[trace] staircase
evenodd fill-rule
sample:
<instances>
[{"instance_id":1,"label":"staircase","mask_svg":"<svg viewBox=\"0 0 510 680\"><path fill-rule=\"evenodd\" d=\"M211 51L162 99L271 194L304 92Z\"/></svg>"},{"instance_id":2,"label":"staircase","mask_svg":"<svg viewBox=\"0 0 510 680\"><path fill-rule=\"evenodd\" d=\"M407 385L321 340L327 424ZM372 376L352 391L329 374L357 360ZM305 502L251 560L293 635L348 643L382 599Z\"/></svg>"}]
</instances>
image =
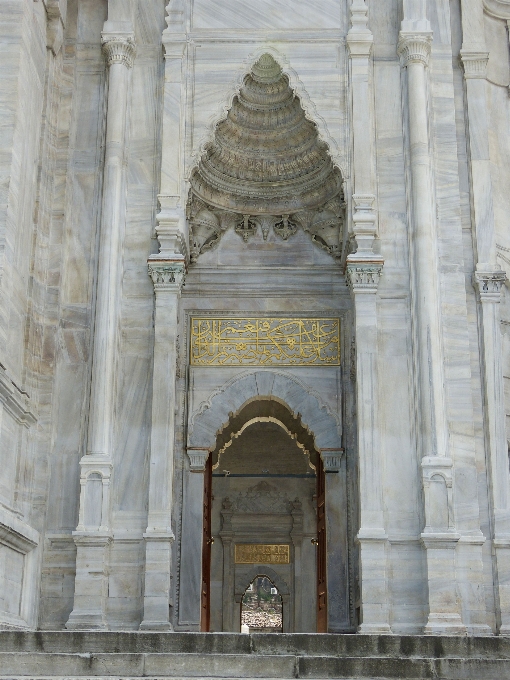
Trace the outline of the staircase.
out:
<instances>
[{"instance_id":1,"label":"staircase","mask_svg":"<svg viewBox=\"0 0 510 680\"><path fill-rule=\"evenodd\" d=\"M124 680L132 678L299 678L398 679L505 680L510 679L510 638L496 637L456 637L283 634L177 633L124 632L35 632L1 631L0 636L0 678L67 678L116 678Z\"/></svg>"}]
</instances>

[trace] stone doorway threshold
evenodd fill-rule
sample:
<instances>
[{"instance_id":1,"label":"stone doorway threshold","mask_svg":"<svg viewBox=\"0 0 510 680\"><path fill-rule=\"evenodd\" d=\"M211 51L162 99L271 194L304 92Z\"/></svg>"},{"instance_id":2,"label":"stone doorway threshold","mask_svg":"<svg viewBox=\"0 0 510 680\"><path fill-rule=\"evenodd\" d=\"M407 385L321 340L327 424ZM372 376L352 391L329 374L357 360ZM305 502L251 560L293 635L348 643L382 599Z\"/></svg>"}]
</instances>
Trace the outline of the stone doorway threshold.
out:
<instances>
[{"instance_id":1,"label":"stone doorway threshold","mask_svg":"<svg viewBox=\"0 0 510 680\"><path fill-rule=\"evenodd\" d=\"M312 634L273 634L110 632L45 632L1 631L0 636L0 678L46 678L50 679L95 678L241 678L289 679L294 678L368 678L405 679L432 678L448 680L504 680L510 677L510 637L443 637L427 636Z\"/></svg>"}]
</instances>

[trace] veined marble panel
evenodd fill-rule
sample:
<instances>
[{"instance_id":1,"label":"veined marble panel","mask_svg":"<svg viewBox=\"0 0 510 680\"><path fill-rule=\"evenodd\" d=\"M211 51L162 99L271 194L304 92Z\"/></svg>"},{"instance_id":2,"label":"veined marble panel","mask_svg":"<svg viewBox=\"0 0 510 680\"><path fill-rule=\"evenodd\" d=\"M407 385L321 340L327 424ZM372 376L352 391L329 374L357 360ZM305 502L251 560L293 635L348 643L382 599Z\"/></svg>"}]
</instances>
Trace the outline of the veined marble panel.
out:
<instances>
[{"instance_id":1,"label":"veined marble panel","mask_svg":"<svg viewBox=\"0 0 510 680\"><path fill-rule=\"evenodd\" d=\"M217 29L233 28L240 29L298 29L321 28L335 28L340 25L340 17L343 6L342 0L331 0L327 3L322 0L281 0L276 3L272 0L260 0L255 3L248 0L194 0L192 14L192 28Z\"/></svg>"}]
</instances>

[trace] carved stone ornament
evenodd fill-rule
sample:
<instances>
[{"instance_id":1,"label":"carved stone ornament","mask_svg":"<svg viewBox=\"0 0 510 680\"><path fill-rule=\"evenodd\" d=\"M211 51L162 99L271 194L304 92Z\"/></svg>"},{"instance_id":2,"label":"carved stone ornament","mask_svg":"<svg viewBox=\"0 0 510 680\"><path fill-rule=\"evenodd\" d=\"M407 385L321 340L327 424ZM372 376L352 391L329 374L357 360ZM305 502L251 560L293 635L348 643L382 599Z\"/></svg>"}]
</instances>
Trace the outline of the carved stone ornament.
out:
<instances>
[{"instance_id":1,"label":"carved stone ornament","mask_svg":"<svg viewBox=\"0 0 510 680\"><path fill-rule=\"evenodd\" d=\"M403 67L407 67L411 63L420 63L427 67L431 50L432 37L432 33L427 31L421 32L405 32L401 31L400 34L397 49Z\"/></svg>"},{"instance_id":2,"label":"carved stone ornament","mask_svg":"<svg viewBox=\"0 0 510 680\"><path fill-rule=\"evenodd\" d=\"M488 52L472 52L464 50L461 50L460 57L464 70L464 75L466 79L485 79L486 77L489 54Z\"/></svg>"},{"instance_id":3,"label":"carved stone ornament","mask_svg":"<svg viewBox=\"0 0 510 680\"><path fill-rule=\"evenodd\" d=\"M501 291L507 277L505 271L502 269L496 269L492 271L479 271L475 272L474 277L475 282L480 298L482 302L494 302L499 303L501 299Z\"/></svg>"},{"instance_id":4,"label":"carved stone ornament","mask_svg":"<svg viewBox=\"0 0 510 680\"><path fill-rule=\"evenodd\" d=\"M291 505L288 498L275 487L264 481L262 481L245 492L224 500L229 500L229 509L237 512L256 513L263 513L286 514L290 513Z\"/></svg>"},{"instance_id":5,"label":"carved stone ornament","mask_svg":"<svg viewBox=\"0 0 510 680\"><path fill-rule=\"evenodd\" d=\"M168 262L156 260L148 263L148 273L152 279L155 290L173 290L179 293L184 282L185 272L184 262Z\"/></svg>"},{"instance_id":6,"label":"carved stone ornament","mask_svg":"<svg viewBox=\"0 0 510 680\"><path fill-rule=\"evenodd\" d=\"M132 68L136 54L136 47L134 34L109 33L103 32L101 36L102 46L102 51L109 67L115 64L122 64L128 68Z\"/></svg>"},{"instance_id":7,"label":"carved stone ornament","mask_svg":"<svg viewBox=\"0 0 510 680\"><path fill-rule=\"evenodd\" d=\"M378 286L380 277L383 267L383 263L348 263L346 271L346 275L347 283L354 294L360 292L376 293Z\"/></svg>"},{"instance_id":8,"label":"carved stone ornament","mask_svg":"<svg viewBox=\"0 0 510 680\"><path fill-rule=\"evenodd\" d=\"M334 256L339 256L345 209L343 198L341 173L333 164L326 144L319 139L316 124L307 119L300 101L290 87L288 78L270 54L264 54L253 66L225 119L218 124L214 139L207 147L190 180L191 186L186 215L190 223L191 257L192 262L203 252L217 245L223 233L231 227L246 243L261 228L263 238L267 239L271 228L278 237L287 241L300 227L310 233L313 241Z\"/></svg>"}]
</instances>

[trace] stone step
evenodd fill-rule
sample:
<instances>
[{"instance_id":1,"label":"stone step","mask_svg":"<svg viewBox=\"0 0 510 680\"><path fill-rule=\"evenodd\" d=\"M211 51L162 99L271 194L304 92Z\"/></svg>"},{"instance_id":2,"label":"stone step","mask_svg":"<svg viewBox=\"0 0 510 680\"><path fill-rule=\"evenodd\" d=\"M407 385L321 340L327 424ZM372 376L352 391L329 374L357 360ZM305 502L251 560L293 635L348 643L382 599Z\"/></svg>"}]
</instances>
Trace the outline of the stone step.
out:
<instances>
[{"instance_id":1,"label":"stone step","mask_svg":"<svg viewBox=\"0 0 510 680\"><path fill-rule=\"evenodd\" d=\"M251 634L175 632L171 633L98 631L0 631L0 652L28 652L95 653L139 653L248 654L336 657L443 658L463 658L510 659L510 638L502 637L367 635L329 634Z\"/></svg>"},{"instance_id":2,"label":"stone step","mask_svg":"<svg viewBox=\"0 0 510 680\"><path fill-rule=\"evenodd\" d=\"M119 679L153 678L192 679L203 678L287 680L294 678L312 679L335 678L346 680L362 679L413 680L428 678L448 680L505 680L510 677L510 639L500 638L339 635L314 635L158 633L76 632L10 632L0 632L0 678L45 680L98 678Z\"/></svg>"},{"instance_id":3,"label":"stone step","mask_svg":"<svg viewBox=\"0 0 510 680\"><path fill-rule=\"evenodd\" d=\"M40 678L75 677L79 678L118 677L145 678L149 677L168 678L284 678L386 678L390 679L443 678L454 680L500 680L510 677L510 661L506 659L411 658L393 657L335 657L247 654L243 655L229 654L128 654L124 653L76 654L24 652L20 653L0 652L0 674L4 677Z\"/></svg>"}]
</instances>

